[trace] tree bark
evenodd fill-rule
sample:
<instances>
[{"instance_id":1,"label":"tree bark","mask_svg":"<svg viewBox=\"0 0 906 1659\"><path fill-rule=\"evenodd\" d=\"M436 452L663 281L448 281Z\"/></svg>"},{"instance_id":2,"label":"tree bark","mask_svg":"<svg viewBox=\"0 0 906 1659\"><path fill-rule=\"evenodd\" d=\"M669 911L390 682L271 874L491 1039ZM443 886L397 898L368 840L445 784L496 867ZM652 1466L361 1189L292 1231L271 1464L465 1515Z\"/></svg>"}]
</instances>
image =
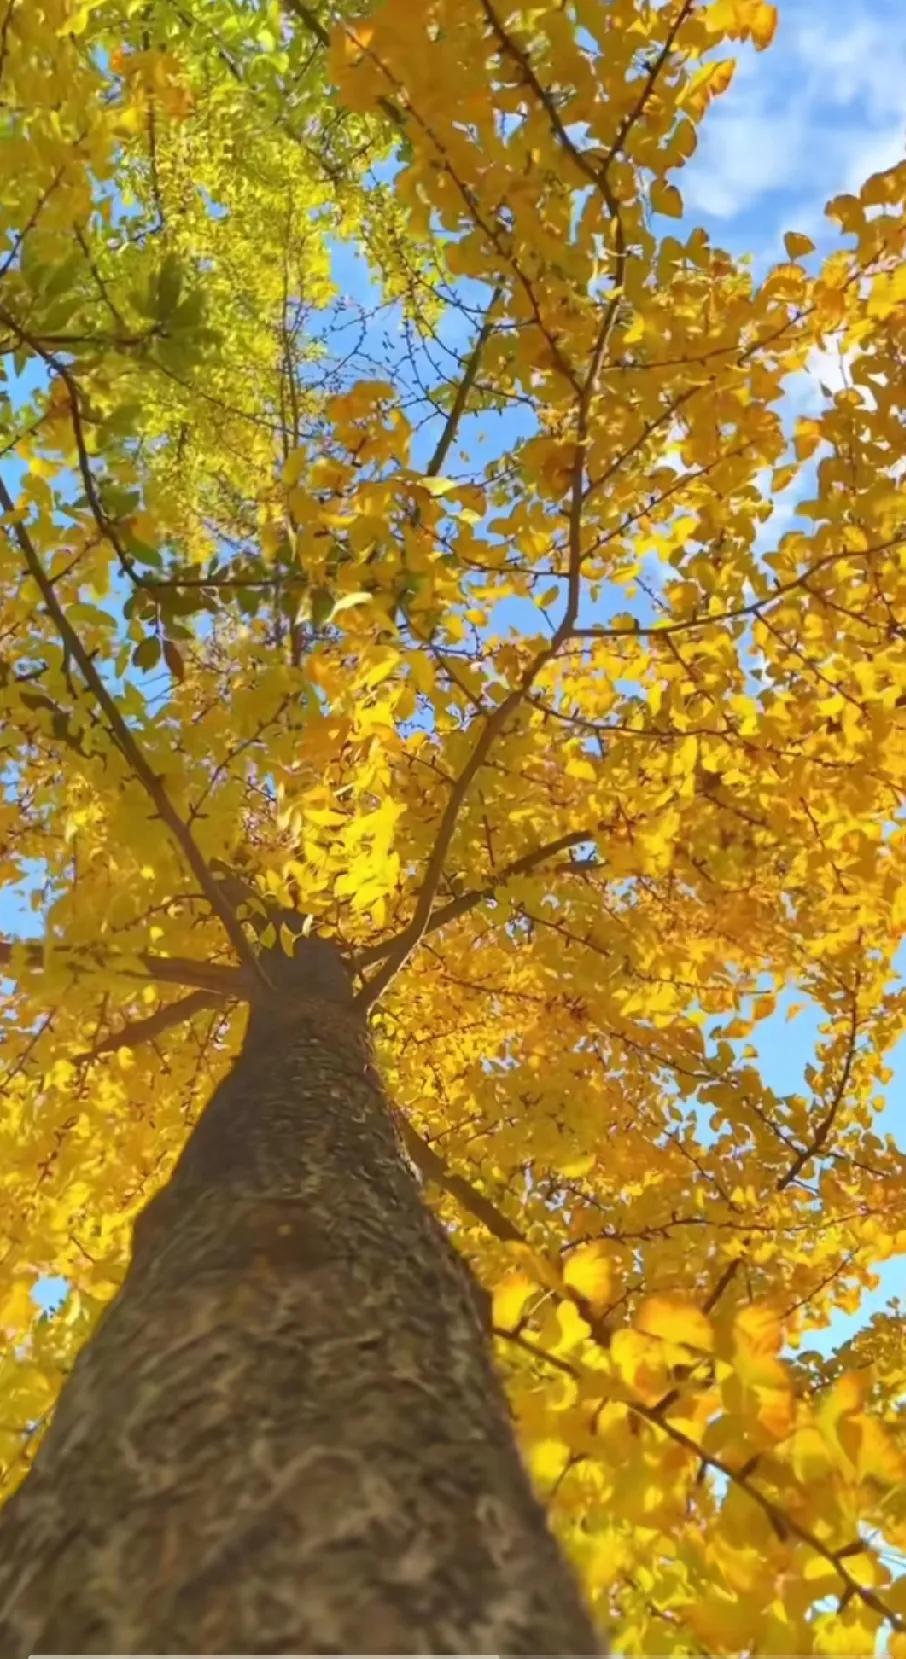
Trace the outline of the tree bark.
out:
<instances>
[{"instance_id":1,"label":"tree bark","mask_svg":"<svg viewBox=\"0 0 906 1659\"><path fill-rule=\"evenodd\" d=\"M526 1479L490 1356L476 1285L422 1200L370 1062L367 1038L338 956L320 941L308 941L296 977L253 1006L243 1050L194 1129L169 1183L138 1220L127 1279L75 1366L32 1472L0 1516L0 1650L6 1659L30 1653L231 1654L419 1653L591 1654L599 1651L591 1623Z\"/></svg>"}]
</instances>

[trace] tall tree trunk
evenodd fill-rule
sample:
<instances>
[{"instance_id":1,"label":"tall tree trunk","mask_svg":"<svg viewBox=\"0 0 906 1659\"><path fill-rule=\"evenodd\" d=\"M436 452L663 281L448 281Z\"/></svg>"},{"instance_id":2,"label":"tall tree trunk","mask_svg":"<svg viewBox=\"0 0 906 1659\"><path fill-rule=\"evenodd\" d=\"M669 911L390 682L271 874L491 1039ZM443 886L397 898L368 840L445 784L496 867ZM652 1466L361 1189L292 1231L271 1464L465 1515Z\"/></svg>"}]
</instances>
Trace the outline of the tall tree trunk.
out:
<instances>
[{"instance_id":1,"label":"tall tree trunk","mask_svg":"<svg viewBox=\"0 0 906 1659\"><path fill-rule=\"evenodd\" d=\"M598 1651L590 1622L526 1479L490 1360L474 1282L422 1201L369 1062L367 1038L337 954L320 941L308 941L295 980L253 1008L242 1053L195 1128L169 1183L139 1218L127 1280L74 1368L32 1472L0 1517L0 1652L7 1659L30 1653L425 1653L590 1654Z\"/></svg>"}]
</instances>

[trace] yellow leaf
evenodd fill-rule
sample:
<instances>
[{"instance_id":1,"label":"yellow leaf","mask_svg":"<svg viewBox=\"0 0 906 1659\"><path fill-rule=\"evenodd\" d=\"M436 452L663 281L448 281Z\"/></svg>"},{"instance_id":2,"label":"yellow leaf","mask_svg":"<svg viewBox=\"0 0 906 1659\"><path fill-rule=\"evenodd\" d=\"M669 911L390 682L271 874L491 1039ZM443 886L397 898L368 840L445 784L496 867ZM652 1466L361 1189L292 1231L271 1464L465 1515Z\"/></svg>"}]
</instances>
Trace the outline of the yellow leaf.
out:
<instances>
[{"instance_id":1,"label":"yellow leaf","mask_svg":"<svg viewBox=\"0 0 906 1659\"><path fill-rule=\"evenodd\" d=\"M637 1313L635 1322L638 1329L651 1336L706 1352L712 1352L714 1345L714 1333L710 1320L695 1303L678 1298L656 1296L645 1299Z\"/></svg>"},{"instance_id":2,"label":"yellow leaf","mask_svg":"<svg viewBox=\"0 0 906 1659\"><path fill-rule=\"evenodd\" d=\"M282 525L273 521L263 525L260 531L259 540L260 546L264 555L269 558L276 554L285 540L285 532Z\"/></svg>"},{"instance_id":3,"label":"yellow leaf","mask_svg":"<svg viewBox=\"0 0 906 1659\"><path fill-rule=\"evenodd\" d=\"M904 1474L904 1458L881 1423L874 1417L864 1414L856 1420L859 1433L859 1441L856 1463L859 1476L861 1480L874 1479L888 1485L895 1485L902 1481Z\"/></svg>"},{"instance_id":4,"label":"yellow leaf","mask_svg":"<svg viewBox=\"0 0 906 1659\"><path fill-rule=\"evenodd\" d=\"M553 1352L567 1351L586 1339L590 1334L590 1327L571 1302L561 1302L556 1310L556 1319L559 1333L551 1346Z\"/></svg>"},{"instance_id":5,"label":"yellow leaf","mask_svg":"<svg viewBox=\"0 0 906 1659\"><path fill-rule=\"evenodd\" d=\"M596 1241L580 1247L569 1256L563 1271L564 1283L578 1294L595 1310L606 1305L610 1297L612 1278L611 1262L606 1246Z\"/></svg>"},{"instance_id":6,"label":"yellow leaf","mask_svg":"<svg viewBox=\"0 0 906 1659\"><path fill-rule=\"evenodd\" d=\"M286 956L293 956L295 952L298 937L295 931L289 927L286 923L281 922L279 926L279 940L281 949Z\"/></svg>"},{"instance_id":7,"label":"yellow leaf","mask_svg":"<svg viewBox=\"0 0 906 1659\"><path fill-rule=\"evenodd\" d=\"M811 1481L820 1479L832 1469L834 1461L827 1441L814 1426L805 1425L792 1436L787 1455L799 1481L806 1485Z\"/></svg>"},{"instance_id":8,"label":"yellow leaf","mask_svg":"<svg viewBox=\"0 0 906 1659\"><path fill-rule=\"evenodd\" d=\"M740 1596L729 1596L714 1587L698 1598L690 1608L687 1615L690 1628L705 1646L720 1652L736 1653L747 1649L752 1639L753 1609L746 1599Z\"/></svg>"},{"instance_id":9,"label":"yellow leaf","mask_svg":"<svg viewBox=\"0 0 906 1659\"><path fill-rule=\"evenodd\" d=\"M814 452L823 437L820 422L812 418L802 418L797 421L794 434L794 442L797 458L801 460L809 458Z\"/></svg>"},{"instance_id":10,"label":"yellow leaf","mask_svg":"<svg viewBox=\"0 0 906 1659\"><path fill-rule=\"evenodd\" d=\"M819 1615L812 1627L814 1634L814 1654L834 1655L839 1659L854 1659L858 1655L871 1656L877 1651L877 1634L883 1615L861 1604L847 1606L845 1613L827 1613Z\"/></svg>"},{"instance_id":11,"label":"yellow leaf","mask_svg":"<svg viewBox=\"0 0 906 1659\"><path fill-rule=\"evenodd\" d=\"M721 94L727 90L733 78L735 65L732 59L724 59L710 62L701 66L691 77L679 100L680 105L691 113L694 118L700 119L713 98Z\"/></svg>"},{"instance_id":12,"label":"yellow leaf","mask_svg":"<svg viewBox=\"0 0 906 1659\"><path fill-rule=\"evenodd\" d=\"M677 218L681 217L683 209L683 203L681 193L675 185L661 180L655 180L651 187L650 196L651 206L653 211L662 215Z\"/></svg>"},{"instance_id":13,"label":"yellow leaf","mask_svg":"<svg viewBox=\"0 0 906 1659\"><path fill-rule=\"evenodd\" d=\"M493 1323L496 1328L502 1331L513 1331L518 1325L527 1299L538 1288L534 1280L525 1273L517 1271L509 1274L495 1287L492 1300Z\"/></svg>"},{"instance_id":14,"label":"yellow leaf","mask_svg":"<svg viewBox=\"0 0 906 1659\"><path fill-rule=\"evenodd\" d=\"M290 453L283 468L283 481L287 488L292 488L297 484L305 468L308 458L307 451L303 448L298 448Z\"/></svg>"},{"instance_id":15,"label":"yellow leaf","mask_svg":"<svg viewBox=\"0 0 906 1659\"><path fill-rule=\"evenodd\" d=\"M5 1294L0 1294L0 1328L17 1335L23 1332L31 1325L36 1313L36 1307L31 1295L32 1280L21 1277L17 1277Z\"/></svg>"},{"instance_id":16,"label":"yellow leaf","mask_svg":"<svg viewBox=\"0 0 906 1659\"><path fill-rule=\"evenodd\" d=\"M770 1308L762 1304L753 1304L741 1309L736 1315L734 1321L734 1333L738 1344L745 1347L751 1354L774 1355L780 1350L783 1338L782 1322L777 1314Z\"/></svg>"},{"instance_id":17,"label":"yellow leaf","mask_svg":"<svg viewBox=\"0 0 906 1659\"><path fill-rule=\"evenodd\" d=\"M787 232L784 237L784 243L787 254L790 260L795 260L810 253L815 250L815 243L805 234L794 232Z\"/></svg>"},{"instance_id":18,"label":"yellow leaf","mask_svg":"<svg viewBox=\"0 0 906 1659\"><path fill-rule=\"evenodd\" d=\"M871 1379L866 1372L849 1371L838 1378L823 1399L820 1408L820 1419L827 1424L835 1423L840 1416L859 1412L862 1408Z\"/></svg>"},{"instance_id":19,"label":"yellow leaf","mask_svg":"<svg viewBox=\"0 0 906 1659\"><path fill-rule=\"evenodd\" d=\"M765 0L758 0L752 9L750 28L751 37L758 50L763 50L770 45L775 33L778 19L778 8Z\"/></svg>"},{"instance_id":20,"label":"yellow leaf","mask_svg":"<svg viewBox=\"0 0 906 1659\"><path fill-rule=\"evenodd\" d=\"M585 1154L578 1154L574 1157L566 1156L558 1161L558 1167L563 1176L570 1178L580 1178L589 1174L595 1167L598 1161L598 1156L595 1152Z\"/></svg>"},{"instance_id":21,"label":"yellow leaf","mask_svg":"<svg viewBox=\"0 0 906 1659\"><path fill-rule=\"evenodd\" d=\"M668 1390L671 1380L671 1371L664 1358L664 1350L661 1343L638 1330L623 1328L615 1333L611 1346L611 1354L620 1377L648 1404L656 1404Z\"/></svg>"},{"instance_id":22,"label":"yellow leaf","mask_svg":"<svg viewBox=\"0 0 906 1659\"><path fill-rule=\"evenodd\" d=\"M534 1479L542 1489L548 1488L559 1480L568 1461L570 1454L568 1445L561 1440L551 1437L547 1437L531 1445L529 1452L529 1463Z\"/></svg>"}]
</instances>

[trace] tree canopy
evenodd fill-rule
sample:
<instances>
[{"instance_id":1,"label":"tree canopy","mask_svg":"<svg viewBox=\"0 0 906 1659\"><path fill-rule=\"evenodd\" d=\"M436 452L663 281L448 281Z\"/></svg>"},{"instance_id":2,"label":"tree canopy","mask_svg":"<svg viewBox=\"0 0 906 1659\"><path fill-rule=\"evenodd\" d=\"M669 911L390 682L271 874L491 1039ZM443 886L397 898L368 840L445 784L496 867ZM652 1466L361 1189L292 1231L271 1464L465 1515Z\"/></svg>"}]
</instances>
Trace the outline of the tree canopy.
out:
<instances>
[{"instance_id":1,"label":"tree canopy","mask_svg":"<svg viewBox=\"0 0 906 1659\"><path fill-rule=\"evenodd\" d=\"M896 1313L878 1316L828 1360L809 1348L809 1334L858 1304L879 1262L906 1249L906 1161L874 1124L906 1013L896 959L906 917L906 535L901 478L906 447L906 162L828 203L829 252L793 228L761 275L688 222L682 176L712 99L732 95L733 52L770 46L777 14L765 0L423 0L337 7L295 0L2 0L0 237L1 880L23 911L18 932L4 921L0 1466L7 1493L22 1479L72 1358L123 1275L133 1220L163 1180L241 1036L257 924L292 951L290 913L343 945L374 1027L381 1070L430 1200L493 1297L497 1346L530 1470L614 1649L631 1653L872 1653L882 1626L893 1659L906 1656L906 1353ZM780 1094L761 1075L753 1037L791 991L820 1012L820 1035L801 1091ZM846 363L845 383L791 421L787 390L831 344ZM42 1315L32 1292L50 1274L70 1287L59 1311ZM777 497L794 505L790 529L773 534Z\"/></svg>"}]
</instances>

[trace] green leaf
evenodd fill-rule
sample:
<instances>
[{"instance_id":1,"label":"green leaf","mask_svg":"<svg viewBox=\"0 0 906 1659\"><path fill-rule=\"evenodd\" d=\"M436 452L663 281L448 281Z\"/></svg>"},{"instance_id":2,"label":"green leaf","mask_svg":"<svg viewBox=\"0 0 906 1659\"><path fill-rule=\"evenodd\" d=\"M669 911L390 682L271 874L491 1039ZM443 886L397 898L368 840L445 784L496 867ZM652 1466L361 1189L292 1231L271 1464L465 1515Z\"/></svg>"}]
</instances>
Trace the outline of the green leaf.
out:
<instances>
[{"instance_id":1,"label":"green leaf","mask_svg":"<svg viewBox=\"0 0 906 1659\"><path fill-rule=\"evenodd\" d=\"M104 480L99 491L104 509L111 518L124 518L137 511L141 503L141 494L138 490L132 489Z\"/></svg>"},{"instance_id":2,"label":"green leaf","mask_svg":"<svg viewBox=\"0 0 906 1659\"><path fill-rule=\"evenodd\" d=\"M133 651L131 660L134 665L141 670L146 671L156 666L161 657L161 643L156 635L148 635L140 642Z\"/></svg>"},{"instance_id":3,"label":"green leaf","mask_svg":"<svg viewBox=\"0 0 906 1659\"><path fill-rule=\"evenodd\" d=\"M133 402L128 402L120 405L113 409L103 422L100 429L102 437L122 437L131 436L143 411L140 404Z\"/></svg>"},{"instance_id":4,"label":"green leaf","mask_svg":"<svg viewBox=\"0 0 906 1659\"><path fill-rule=\"evenodd\" d=\"M158 293L156 285L152 282L145 287L137 288L131 291L128 296L130 303L144 316L150 319L158 319Z\"/></svg>"},{"instance_id":5,"label":"green leaf","mask_svg":"<svg viewBox=\"0 0 906 1659\"><path fill-rule=\"evenodd\" d=\"M175 330L193 328L202 322L204 314L204 296L201 289L197 288L175 309L169 319L170 327Z\"/></svg>"},{"instance_id":6,"label":"green leaf","mask_svg":"<svg viewBox=\"0 0 906 1659\"><path fill-rule=\"evenodd\" d=\"M122 537L124 547L132 559L137 563L150 566L156 569L160 569L162 565L162 559L159 550L147 546L137 541L133 537Z\"/></svg>"},{"instance_id":7,"label":"green leaf","mask_svg":"<svg viewBox=\"0 0 906 1659\"><path fill-rule=\"evenodd\" d=\"M174 339L165 339L157 341L156 356L161 366L170 373L179 373L186 369L191 360L191 356L186 338L180 336Z\"/></svg>"},{"instance_id":8,"label":"green leaf","mask_svg":"<svg viewBox=\"0 0 906 1659\"><path fill-rule=\"evenodd\" d=\"M74 624L93 626L102 625L109 628L113 620L110 614L87 602L79 601L68 606L66 610L67 620Z\"/></svg>"},{"instance_id":9,"label":"green leaf","mask_svg":"<svg viewBox=\"0 0 906 1659\"><path fill-rule=\"evenodd\" d=\"M323 588L317 588L312 592L310 601L311 619L315 627L322 627L329 621L334 609L334 602L332 593L328 590Z\"/></svg>"},{"instance_id":10,"label":"green leaf","mask_svg":"<svg viewBox=\"0 0 906 1659\"><path fill-rule=\"evenodd\" d=\"M170 317L179 303L183 280L183 271L181 263L177 255L169 252L165 257L157 277L157 304L156 313L161 319Z\"/></svg>"},{"instance_id":11,"label":"green leaf","mask_svg":"<svg viewBox=\"0 0 906 1659\"><path fill-rule=\"evenodd\" d=\"M43 296L48 299L56 298L69 291L83 268L83 257L80 251L76 251L51 270L50 276L43 285Z\"/></svg>"}]
</instances>

